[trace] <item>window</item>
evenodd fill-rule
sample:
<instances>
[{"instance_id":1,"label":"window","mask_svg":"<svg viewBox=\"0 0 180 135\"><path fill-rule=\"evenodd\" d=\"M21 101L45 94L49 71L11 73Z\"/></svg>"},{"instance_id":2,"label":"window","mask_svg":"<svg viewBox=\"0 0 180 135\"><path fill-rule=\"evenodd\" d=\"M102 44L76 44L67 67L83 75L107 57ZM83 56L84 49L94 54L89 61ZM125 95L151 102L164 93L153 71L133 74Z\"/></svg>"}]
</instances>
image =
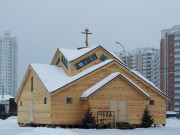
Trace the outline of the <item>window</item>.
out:
<instances>
[{"instance_id":1,"label":"window","mask_svg":"<svg viewBox=\"0 0 180 135\"><path fill-rule=\"evenodd\" d=\"M175 40L174 43L180 43L180 40Z\"/></svg>"},{"instance_id":2,"label":"window","mask_svg":"<svg viewBox=\"0 0 180 135\"><path fill-rule=\"evenodd\" d=\"M170 62L173 62L173 59L170 59Z\"/></svg>"},{"instance_id":3,"label":"window","mask_svg":"<svg viewBox=\"0 0 180 135\"><path fill-rule=\"evenodd\" d=\"M46 97L44 97L44 104L48 103L47 102Z\"/></svg>"},{"instance_id":4,"label":"window","mask_svg":"<svg viewBox=\"0 0 180 135\"><path fill-rule=\"evenodd\" d=\"M171 35L169 35L170 40L173 36Z\"/></svg>"},{"instance_id":5,"label":"window","mask_svg":"<svg viewBox=\"0 0 180 135\"><path fill-rule=\"evenodd\" d=\"M180 81L175 81L175 84L180 84Z\"/></svg>"},{"instance_id":6,"label":"window","mask_svg":"<svg viewBox=\"0 0 180 135\"><path fill-rule=\"evenodd\" d=\"M66 59L64 55L62 55L62 60L61 58L62 63L67 67L65 68L69 68L69 63L67 59Z\"/></svg>"},{"instance_id":7,"label":"window","mask_svg":"<svg viewBox=\"0 0 180 135\"><path fill-rule=\"evenodd\" d=\"M55 65L58 66L59 66L60 62L60 58L59 57Z\"/></svg>"},{"instance_id":8,"label":"window","mask_svg":"<svg viewBox=\"0 0 180 135\"><path fill-rule=\"evenodd\" d=\"M180 37L180 34L178 33L173 35L176 37Z\"/></svg>"},{"instance_id":9,"label":"window","mask_svg":"<svg viewBox=\"0 0 180 135\"><path fill-rule=\"evenodd\" d=\"M173 91L173 88L171 86L169 90L172 91Z\"/></svg>"},{"instance_id":10,"label":"window","mask_svg":"<svg viewBox=\"0 0 180 135\"><path fill-rule=\"evenodd\" d=\"M154 105L154 100L149 100L149 105Z\"/></svg>"},{"instance_id":11,"label":"window","mask_svg":"<svg viewBox=\"0 0 180 135\"><path fill-rule=\"evenodd\" d=\"M20 106L22 106L22 100L20 103Z\"/></svg>"},{"instance_id":12,"label":"window","mask_svg":"<svg viewBox=\"0 0 180 135\"><path fill-rule=\"evenodd\" d=\"M33 92L33 77L31 77L31 92Z\"/></svg>"},{"instance_id":13,"label":"window","mask_svg":"<svg viewBox=\"0 0 180 135\"><path fill-rule=\"evenodd\" d=\"M174 110L174 107L172 106L170 106L170 110ZM179 106L178 105L178 107L179 107Z\"/></svg>"},{"instance_id":14,"label":"window","mask_svg":"<svg viewBox=\"0 0 180 135\"><path fill-rule=\"evenodd\" d=\"M75 66L77 70L83 67L92 62L96 60L97 58L96 54L93 54L89 56L79 62L76 63Z\"/></svg>"},{"instance_id":15,"label":"window","mask_svg":"<svg viewBox=\"0 0 180 135\"><path fill-rule=\"evenodd\" d=\"M102 55L100 59L103 61L107 60L109 58L107 57L103 54Z\"/></svg>"},{"instance_id":16,"label":"window","mask_svg":"<svg viewBox=\"0 0 180 135\"><path fill-rule=\"evenodd\" d=\"M66 103L68 104L72 104L73 103L73 99L69 97L67 98L66 99Z\"/></svg>"},{"instance_id":17,"label":"window","mask_svg":"<svg viewBox=\"0 0 180 135\"><path fill-rule=\"evenodd\" d=\"M171 92L169 95L170 98L173 98L174 96L173 92L172 94Z\"/></svg>"}]
</instances>

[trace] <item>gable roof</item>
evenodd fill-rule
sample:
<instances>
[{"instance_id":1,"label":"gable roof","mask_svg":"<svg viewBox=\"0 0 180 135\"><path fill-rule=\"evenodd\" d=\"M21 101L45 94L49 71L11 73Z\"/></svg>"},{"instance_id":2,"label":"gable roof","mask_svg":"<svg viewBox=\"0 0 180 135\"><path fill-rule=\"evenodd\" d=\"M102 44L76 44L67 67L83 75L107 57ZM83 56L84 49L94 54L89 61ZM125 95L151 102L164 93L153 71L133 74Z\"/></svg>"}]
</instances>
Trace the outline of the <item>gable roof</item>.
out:
<instances>
[{"instance_id":1,"label":"gable roof","mask_svg":"<svg viewBox=\"0 0 180 135\"><path fill-rule=\"evenodd\" d=\"M71 77L66 74L62 68L63 67L57 67L52 65L38 64L32 64L30 65L32 68L36 73L40 79L41 81L48 91L48 92L52 92L57 90L77 80L94 71L112 62L113 61L115 61L125 68L127 70L135 75L151 86L158 92L164 96L167 100L168 98L168 96L166 95L159 89L154 85L151 84L153 83L149 83L149 82L146 78L142 77L127 67L122 60L118 58L115 54L108 51L101 46L99 45L100 46L96 46L89 48L85 48L80 50L72 49L62 49L58 50L59 51L61 50L67 56L69 60L73 60L76 59L98 47L100 47L115 58L115 60L107 60L89 68ZM77 55L74 55L74 51L75 53ZM19 96L19 91L18 94ZM56 50L56 54L57 52ZM68 53L69 52L71 53ZM20 88L21 90L21 87Z\"/></svg>"},{"instance_id":2,"label":"gable roof","mask_svg":"<svg viewBox=\"0 0 180 135\"><path fill-rule=\"evenodd\" d=\"M124 75L119 72L114 72L116 73L113 73L101 80L101 81L97 83L93 86L84 92L83 92L81 96L82 100L83 98L87 99L87 97L88 97L101 88L117 77L119 76L125 79L126 80L135 87L138 88L136 89L140 91L138 92L141 92L147 99L151 99L150 98L149 94L148 94L134 83Z\"/></svg>"},{"instance_id":3,"label":"gable roof","mask_svg":"<svg viewBox=\"0 0 180 135\"><path fill-rule=\"evenodd\" d=\"M69 84L86 75L108 64L115 60L109 59L111 60L107 60L89 68L84 70L81 72L71 77L72 76L68 76L62 68L63 67L52 66L54 65L38 64L32 64L30 65L37 75L48 91L48 92L52 92L65 86Z\"/></svg>"},{"instance_id":4,"label":"gable roof","mask_svg":"<svg viewBox=\"0 0 180 135\"><path fill-rule=\"evenodd\" d=\"M125 66L127 65L117 56L117 55L112 52L107 51L105 48L100 45L96 46L95 46L88 48L83 48L79 50L75 49L71 49L59 48L58 49L65 57L69 62L71 62L84 55L88 53L89 52L90 52L95 49L98 48L102 47L100 48L102 48L107 52L114 57L119 61Z\"/></svg>"},{"instance_id":5,"label":"gable roof","mask_svg":"<svg viewBox=\"0 0 180 135\"><path fill-rule=\"evenodd\" d=\"M99 47L100 45L96 46L94 46L90 48L83 48L79 50L75 49L68 49L62 48L58 48L60 52L64 55L69 62L70 62L76 59L89 52Z\"/></svg>"},{"instance_id":6,"label":"gable roof","mask_svg":"<svg viewBox=\"0 0 180 135\"><path fill-rule=\"evenodd\" d=\"M52 66L54 65L38 64L32 64L28 67L33 67L32 68L35 72L47 90L49 92L53 92L68 85L77 80L81 78L82 78L88 74L89 74L103 67L104 66L109 64L114 61L118 63L125 68L140 78L148 84L150 85L145 78L141 77L134 73L129 68L125 66L121 63L118 61L114 60L110 59L112 60L107 60L89 68L79 73L74 76L71 77L66 74L62 68L63 67ZM151 86L155 88L155 90L162 94L167 100L168 98L168 96L166 95L156 87L152 85ZM17 95L16 100L17 102L17 100L20 95L19 95L22 89L22 87L20 87L20 88ZM23 83L26 78L24 76ZM28 68L27 72L26 73L28 72L30 68Z\"/></svg>"}]
</instances>

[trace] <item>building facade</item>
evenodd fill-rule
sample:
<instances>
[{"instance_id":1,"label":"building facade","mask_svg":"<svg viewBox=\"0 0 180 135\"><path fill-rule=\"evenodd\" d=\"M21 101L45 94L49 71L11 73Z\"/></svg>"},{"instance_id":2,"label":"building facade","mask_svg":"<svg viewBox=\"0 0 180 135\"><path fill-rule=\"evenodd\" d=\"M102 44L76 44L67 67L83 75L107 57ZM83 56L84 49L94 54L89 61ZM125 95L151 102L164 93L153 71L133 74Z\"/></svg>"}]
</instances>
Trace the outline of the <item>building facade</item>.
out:
<instances>
[{"instance_id":1,"label":"building facade","mask_svg":"<svg viewBox=\"0 0 180 135\"><path fill-rule=\"evenodd\" d=\"M166 105L168 98L163 92L156 87L149 81L136 71L131 70L116 56L101 46L95 46L88 48L83 48L79 50L63 48L58 48L50 64L30 64L25 75L16 98L16 101L18 105L18 116L17 120L20 125L30 123L37 126L42 124L52 126L77 126L82 124L82 120L89 107L91 108L92 114L95 119L97 128L103 122L104 126L116 127L116 123L121 122L126 122L134 125L137 127L141 125L144 110L148 107L149 110L154 120L154 125L166 125Z\"/></svg>"},{"instance_id":2,"label":"building facade","mask_svg":"<svg viewBox=\"0 0 180 135\"><path fill-rule=\"evenodd\" d=\"M11 37L9 31L5 31L3 36L0 36L0 95L6 95L8 94L12 96L16 96L17 92L17 73L18 55L18 50L17 41L15 37Z\"/></svg>"},{"instance_id":3,"label":"building facade","mask_svg":"<svg viewBox=\"0 0 180 135\"><path fill-rule=\"evenodd\" d=\"M160 60L161 66L160 64L161 70L161 75L160 80L161 78L161 83L160 87L162 91L163 90L165 94L169 96L170 100L168 103L167 110L175 111L179 111L180 107L180 25L176 25L169 29L165 29L161 31L160 53Z\"/></svg>"},{"instance_id":4,"label":"building facade","mask_svg":"<svg viewBox=\"0 0 180 135\"><path fill-rule=\"evenodd\" d=\"M160 53L159 49L147 47L148 48L139 48L127 53L126 56L126 58L123 52L115 52L123 61L130 69L137 71L143 75L146 78L153 83L156 87L160 88L160 63Z\"/></svg>"}]
</instances>

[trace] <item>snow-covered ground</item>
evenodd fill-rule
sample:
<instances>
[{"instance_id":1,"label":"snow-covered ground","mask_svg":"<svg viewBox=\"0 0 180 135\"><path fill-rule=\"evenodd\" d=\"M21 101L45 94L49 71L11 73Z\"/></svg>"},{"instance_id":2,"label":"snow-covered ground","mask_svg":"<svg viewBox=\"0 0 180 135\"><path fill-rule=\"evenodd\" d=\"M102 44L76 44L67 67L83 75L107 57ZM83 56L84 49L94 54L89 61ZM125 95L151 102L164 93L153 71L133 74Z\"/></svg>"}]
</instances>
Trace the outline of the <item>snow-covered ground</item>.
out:
<instances>
[{"instance_id":1,"label":"snow-covered ground","mask_svg":"<svg viewBox=\"0 0 180 135\"><path fill-rule=\"evenodd\" d=\"M180 133L180 120L176 119L167 119L167 125L164 127L160 126L155 128L154 127L145 129L146 128L139 128L131 130L127 130L109 129L103 129L99 130L95 129L74 129L52 128L39 128L23 127L19 127L17 123L17 117L11 117L6 120L0 120L0 135L179 135Z\"/></svg>"}]
</instances>

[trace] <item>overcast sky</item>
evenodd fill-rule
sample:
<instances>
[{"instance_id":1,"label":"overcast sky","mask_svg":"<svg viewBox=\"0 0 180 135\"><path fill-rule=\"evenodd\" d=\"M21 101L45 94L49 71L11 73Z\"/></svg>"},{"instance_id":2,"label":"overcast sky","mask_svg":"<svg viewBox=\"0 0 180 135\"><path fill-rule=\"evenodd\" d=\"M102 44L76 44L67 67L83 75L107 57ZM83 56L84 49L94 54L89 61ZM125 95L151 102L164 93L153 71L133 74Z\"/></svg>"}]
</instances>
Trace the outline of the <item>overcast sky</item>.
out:
<instances>
[{"instance_id":1,"label":"overcast sky","mask_svg":"<svg viewBox=\"0 0 180 135\"><path fill-rule=\"evenodd\" d=\"M11 32L11 36L17 37L19 50L18 81L20 85L27 68L30 63L43 63L48 64L50 63L57 48L61 47L72 48L76 48L81 46L85 46L85 36L80 33L88 27L93 34L89 36L89 46L99 45L99 44L112 51L122 50L122 48L114 43L114 41L119 41L125 47L126 51L141 47L154 47L159 48L160 38L162 29L170 28L174 25L180 24L180 0L0 0L0 35L3 35L4 30L9 30Z\"/></svg>"}]
</instances>

